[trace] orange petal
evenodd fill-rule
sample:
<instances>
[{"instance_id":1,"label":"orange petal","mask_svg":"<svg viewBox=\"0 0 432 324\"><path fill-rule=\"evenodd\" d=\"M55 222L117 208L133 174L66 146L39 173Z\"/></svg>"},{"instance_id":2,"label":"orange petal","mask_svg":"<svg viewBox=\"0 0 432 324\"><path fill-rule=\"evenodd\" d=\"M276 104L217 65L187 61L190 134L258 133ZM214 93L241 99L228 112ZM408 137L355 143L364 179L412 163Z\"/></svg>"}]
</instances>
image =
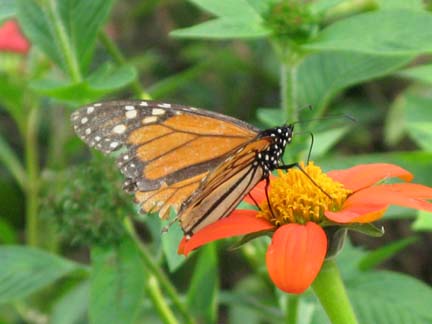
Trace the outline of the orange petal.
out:
<instances>
[{"instance_id":1,"label":"orange petal","mask_svg":"<svg viewBox=\"0 0 432 324\"><path fill-rule=\"evenodd\" d=\"M294 223L281 226L274 234L266 255L266 261L268 270L270 277L277 287L286 292L299 294L305 291L312 283L320 270L326 254L327 248L327 238L323 229L318 225L309 221L306 225L294 224Z\"/></svg>"},{"instance_id":2,"label":"orange petal","mask_svg":"<svg viewBox=\"0 0 432 324\"><path fill-rule=\"evenodd\" d=\"M326 174L332 178L332 179L343 184L345 188L353 191L357 191L363 188L365 188L387 178L396 177L406 181L410 181L413 179L413 175L406 170L396 165L381 163L377 163L375 164L365 164L356 166L348 169L331 171Z\"/></svg>"},{"instance_id":3,"label":"orange petal","mask_svg":"<svg viewBox=\"0 0 432 324\"><path fill-rule=\"evenodd\" d=\"M363 222L369 222L374 221L380 218L388 205L394 205L428 211L432 211L432 204L423 199L432 199L432 188L420 184L402 183L397 184L384 184L367 188L354 193L345 202L341 211L335 212L331 212L327 211L325 214L329 219L340 223Z\"/></svg>"},{"instance_id":4,"label":"orange petal","mask_svg":"<svg viewBox=\"0 0 432 324\"><path fill-rule=\"evenodd\" d=\"M337 212L326 211L325 216L329 219L335 222L343 224L350 223L367 223L375 221L381 218L387 209L388 205L372 205L362 204L348 207Z\"/></svg>"},{"instance_id":5,"label":"orange petal","mask_svg":"<svg viewBox=\"0 0 432 324\"><path fill-rule=\"evenodd\" d=\"M231 215L205 227L193 235L189 240L183 239L180 243L178 253L186 255L191 251L196 248L213 241L234 236L243 235L273 229L273 225L264 219L256 217L258 211L248 210L235 210Z\"/></svg>"}]
</instances>

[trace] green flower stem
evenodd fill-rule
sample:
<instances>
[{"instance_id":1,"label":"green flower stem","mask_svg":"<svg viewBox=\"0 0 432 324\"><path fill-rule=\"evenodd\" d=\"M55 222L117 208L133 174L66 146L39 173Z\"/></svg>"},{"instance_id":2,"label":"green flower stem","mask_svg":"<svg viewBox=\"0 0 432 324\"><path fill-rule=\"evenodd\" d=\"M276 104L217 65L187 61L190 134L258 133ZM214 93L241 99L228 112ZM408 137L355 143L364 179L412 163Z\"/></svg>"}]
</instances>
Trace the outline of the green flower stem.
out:
<instances>
[{"instance_id":1,"label":"green flower stem","mask_svg":"<svg viewBox=\"0 0 432 324\"><path fill-rule=\"evenodd\" d=\"M39 180L39 172L37 144L37 129L40 110L36 107L32 106L28 116L25 138L25 154L27 178L26 187L26 233L27 243L32 246L36 246L40 243L38 236L39 231L38 228L38 202Z\"/></svg>"},{"instance_id":2,"label":"green flower stem","mask_svg":"<svg viewBox=\"0 0 432 324\"><path fill-rule=\"evenodd\" d=\"M125 221L125 225L127 230L139 248L141 253L141 257L145 265L149 272L153 274L155 278L161 285L165 290L171 299L173 303L177 308L184 318L185 322L191 324L195 322L189 313L185 306L181 301L178 293L175 288L162 270L158 266L144 244L141 241L137 235L130 219L126 218Z\"/></svg>"},{"instance_id":3,"label":"green flower stem","mask_svg":"<svg viewBox=\"0 0 432 324\"><path fill-rule=\"evenodd\" d=\"M177 324L178 322L166 302L163 296L159 286L158 280L152 275L148 278L147 284L149 296L153 303L163 322L167 324Z\"/></svg>"},{"instance_id":4,"label":"green flower stem","mask_svg":"<svg viewBox=\"0 0 432 324\"><path fill-rule=\"evenodd\" d=\"M118 65L125 65L127 64L126 60L121 52L117 46L105 32L99 32L99 39L113 59ZM138 78L134 78L136 79L132 82L132 89L137 97L141 99L149 99L150 95L143 89L140 83Z\"/></svg>"},{"instance_id":5,"label":"green flower stem","mask_svg":"<svg viewBox=\"0 0 432 324\"><path fill-rule=\"evenodd\" d=\"M82 77L78 61L75 53L71 46L70 41L67 34L64 26L58 13L55 0L48 0L48 8L47 12L53 24L54 29L54 33L55 33L59 42L59 45L64 56L66 67L71 78L74 82L78 83L82 81Z\"/></svg>"},{"instance_id":6,"label":"green flower stem","mask_svg":"<svg viewBox=\"0 0 432 324\"><path fill-rule=\"evenodd\" d=\"M297 67L296 63L292 62L288 62L288 60L281 61L280 72L280 80L281 102L282 115L285 122L292 122L298 120L297 101Z\"/></svg>"},{"instance_id":7,"label":"green flower stem","mask_svg":"<svg viewBox=\"0 0 432 324\"><path fill-rule=\"evenodd\" d=\"M285 315L286 315L286 319L285 323L294 324L298 323L297 322L298 316L299 300L299 296L295 295L289 295L287 299L287 307Z\"/></svg>"},{"instance_id":8,"label":"green flower stem","mask_svg":"<svg viewBox=\"0 0 432 324\"><path fill-rule=\"evenodd\" d=\"M335 260L331 259L324 262L324 264L319 274L312 285L313 290L328 316L332 324L358 324L358 322L347 294L343 283Z\"/></svg>"}]
</instances>

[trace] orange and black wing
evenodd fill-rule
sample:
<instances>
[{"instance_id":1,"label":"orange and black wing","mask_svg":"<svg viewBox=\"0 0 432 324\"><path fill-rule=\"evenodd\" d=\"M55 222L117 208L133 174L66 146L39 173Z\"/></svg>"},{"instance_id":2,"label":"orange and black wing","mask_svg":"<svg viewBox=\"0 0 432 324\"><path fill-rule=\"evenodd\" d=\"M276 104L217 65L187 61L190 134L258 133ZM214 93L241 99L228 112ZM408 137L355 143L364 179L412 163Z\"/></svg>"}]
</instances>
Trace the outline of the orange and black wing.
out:
<instances>
[{"instance_id":1,"label":"orange and black wing","mask_svg":"<svg viewBox=\"0 0 432 324\"><path fill-rule=\"evenodd\" d=\"M168 215L170 205L178 211L183 202L189 198L199 187L203 178L228 157L229 153L242 146L257 136L259 129L234 118L213 112L191 107L151 101L136 101L127 100L96 103L82 108L72 114L73 127L78 136L90 146L106 153L121 150L117 165L126 178L124 185L125 190L135 193L136 200L144 212L158 212L162 218Z\"/></svg>"},{"instance_id":2,"label":"orange and black wing","mask_svg":"<svg viewBox=\"0 0 432 324\"><path fill-rule=\"evenodd\" d=\"M206 226L224 217L228 216L257 183L262 180L265 176L264 170L257 160L257 154L268 149L272 142L271 138L267 137L257 137L239 148L215 169L209 173L203 182L198 191L191 196L180 211L178 217L184 231L187 235L191 235Z\"/></svg>"}]
</instances>

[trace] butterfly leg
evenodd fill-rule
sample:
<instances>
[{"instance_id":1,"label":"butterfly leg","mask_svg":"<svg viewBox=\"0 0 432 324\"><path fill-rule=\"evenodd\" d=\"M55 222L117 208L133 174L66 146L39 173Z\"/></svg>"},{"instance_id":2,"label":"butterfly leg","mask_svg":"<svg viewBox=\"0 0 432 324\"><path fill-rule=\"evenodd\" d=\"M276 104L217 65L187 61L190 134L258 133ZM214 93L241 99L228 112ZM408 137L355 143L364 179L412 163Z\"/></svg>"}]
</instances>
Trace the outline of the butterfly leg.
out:
<instances>
[{"instance_id":1,"label":"butterfly leg","mask_svg":"<svg viewBox=\"0 0 432 324\"><path fill-rule=\"evenodd\" d=\"M248 195L254 203L257 208L257 209L261 211L261 209L258 203L253 196L249 193Z\"/></svg>"},{"instance_id":2,"label":"butterfly leg","mask_svg":"<svg viewBox=\"0 0 432 324\"><path fill-rule=\"evenodd\" d=\"M317 188L329 198L332 200L333 198L326 192L314 181L312 177L310 177L304 169L300 166L298 162L294 163L286 165L282 165L277 168L279 169L286 170L296 167L313 183Z\"/></svg>"},{"instance_id":3,"label":"butterfly leg","mask_svg":"<svg viewBox=\"0 0 432 324\"><path fill-rule=\"evenodd\" d=\"M266 180L265 191L267 203L269 207L269 209L271 213L274 216L272 217L276 217L274 212L272 208L272 206L270 202L268 193L269 189L270 182L269 177L266 177Z\"/></svg>"}]
</instances>

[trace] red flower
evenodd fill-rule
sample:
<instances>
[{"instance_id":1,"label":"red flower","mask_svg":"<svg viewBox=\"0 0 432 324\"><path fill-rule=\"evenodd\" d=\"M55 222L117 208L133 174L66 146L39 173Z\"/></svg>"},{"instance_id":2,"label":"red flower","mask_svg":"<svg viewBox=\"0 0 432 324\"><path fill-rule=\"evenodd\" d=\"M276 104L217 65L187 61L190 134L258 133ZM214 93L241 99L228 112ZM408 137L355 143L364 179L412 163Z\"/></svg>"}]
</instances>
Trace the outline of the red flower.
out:
<instances>
[{"instance_id":1,"label":"red flower","mask_svg":"<svg viewBox=\"0 0 432 324\"><path fill-rule=\"evenodd\" d=\"M413 175L399 166L388 164L373 164L361 165L348 169L322 173L321 169L311 163L303 168L322 190L320 190L299 169L291 169L286 173L279 172L279 177L272 177L269 193L270 209L265 196L265 182L261 182L250 193L259 204L261 210L236 210L228 217L210 225L195 234L188 240L184 237L179 247L179 253L187 255L192 250L207 243L223 238L260 232L273 232L272 241L267 251L266 262L270 277L277 287L288 293L302 293L311 285L321 268L327 252L327 238L322 226L330 223L334 225L352 223L367 223L380 219L389 205L396 205L423 210L432 211L432 204L425 199L432 199L432 188L417 184L404 183L390 184L379 184L379 182L392 177L396 177L406 181L412 181ZM246 202L253 203L252 199L246 198Z\"/></svg>"},{"instance_id":2,"label":"red flower","mask_svg":"<svg viewBox=\"0 0 432 324\"><path fill-rule=\"evenodd\" d=\"M11 52L20 53L26 54L28 51L30 46L27 40L21 32L17 22L13 20L10 20L3 23L0 27L0 52L3 51Z\"/></svg>"}]
</instances>

